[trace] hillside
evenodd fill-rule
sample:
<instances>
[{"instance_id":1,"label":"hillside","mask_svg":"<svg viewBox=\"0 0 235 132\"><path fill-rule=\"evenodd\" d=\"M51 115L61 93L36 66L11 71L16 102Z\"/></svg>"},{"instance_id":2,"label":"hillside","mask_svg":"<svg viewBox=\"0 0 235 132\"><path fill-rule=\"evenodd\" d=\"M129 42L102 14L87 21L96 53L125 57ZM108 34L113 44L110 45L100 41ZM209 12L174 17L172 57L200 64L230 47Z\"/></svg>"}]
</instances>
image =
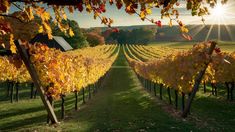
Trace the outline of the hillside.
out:
<instances>
[{"instance_id":1,"label":"hillside","mask_svg":"<svg viewBox=\"0 0 235 132\"><path fill-rule=\"evenodd\" d=\"M228 26L222 25L218 26L216 25L212 26L212 25L203 26L205 25L189 25L191 26L186 26L189 28L190 32L189 32L192 36L194 41L200 41L211 40L230 41L235 41L235 39L231 36L234 36L235 34L235 25L226 25ZM159 41L182 41L183 39L180 34L179 30L177 26L175 26L170 29L172 27L167 27L159 28L156 36L156 40Z\"/></svg>"},{"instance_id":2,"label":"hillside","mask_svg":"<svg viewBox=\"0 0 235 132\"><path fill-rule=\"evenodd\" d=\"M215 25L205 25L207 26L201 25L189 25L187 26L190 31L189 34L191 34L193 38L193 41L200 41L211 40L230 41L235 41L235 38L231 37L234 36L235 36L235 25L219 25L221 26ZM142 25L138 26L121 26L116 28L119 28L121 30L132 30L138 28L145 28L149 29L156 28L157 30L156 36L156 40L154 41L185 41L181 36L178 26L168 27L170 26L164 26L161 28L156 27L158 26L152 25ZM103 31L107 29L107 27L101 27L102 32ZM220 36L219 33L219 29L220 31ZM210 27L211 29L211 33L210 31ZM206 34L208 34L209 31L209 35Z\"/></svg>"}]
</instances>

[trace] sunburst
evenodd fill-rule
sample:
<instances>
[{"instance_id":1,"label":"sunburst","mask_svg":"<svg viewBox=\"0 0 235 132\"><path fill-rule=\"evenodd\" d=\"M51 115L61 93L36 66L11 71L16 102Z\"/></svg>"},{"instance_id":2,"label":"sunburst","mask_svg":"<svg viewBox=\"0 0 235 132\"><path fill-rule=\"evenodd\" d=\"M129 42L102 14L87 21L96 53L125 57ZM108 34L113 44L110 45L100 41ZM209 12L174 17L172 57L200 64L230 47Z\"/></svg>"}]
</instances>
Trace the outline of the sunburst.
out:
<instances>
[{"instance_id":1,"label":"sunburst","mask_svg":"<svg viewBox=\"0 0 235 132\"><path fill-rule=\"evenodd\" d=\"M213 28L213 27L217 26L218 28L218 38L216 39L220 40L221 38L221 25L225 26L228 33L230 37L230 39L232 35L230 30L229 29L228 25L227 27L228 22L230 22L232 17L234 16L233 12L234 8L234 5L235 3L233 2L225 4L221 4L221 2L219 1L217 1L217 5L216 3L215 7L209 9L210 13L210 15L206 18L208 22L209 21L212 24L208 30L209 30L205 39L206 40L208 40L209 37Z\"/></svg>"}]
</instances>

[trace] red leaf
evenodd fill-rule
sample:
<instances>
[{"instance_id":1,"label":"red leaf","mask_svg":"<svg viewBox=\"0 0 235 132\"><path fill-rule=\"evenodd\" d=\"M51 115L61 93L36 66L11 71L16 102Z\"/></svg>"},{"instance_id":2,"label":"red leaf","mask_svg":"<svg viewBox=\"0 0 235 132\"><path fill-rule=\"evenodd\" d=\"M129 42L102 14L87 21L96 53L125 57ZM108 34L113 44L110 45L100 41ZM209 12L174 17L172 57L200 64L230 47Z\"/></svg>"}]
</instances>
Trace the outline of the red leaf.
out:
<instances>
[{"instance_id":1,"label":"red leaf","mask_svg":"<svg viewBox=\"0 0 235 132\"><path fill-rule=\"evenodd\" d=\"M220 53L221 53L221 49L217 47L214 49L217 54Z\"/></svg>"},{"instance_id":2,"label":"red leaf","mask_svg":"<svg viewBox=\"0 0 235 132\"><path fill-rule=\"evenodd\" d=\"M183 24L182 21L178 21L179 26L181 26L182 28Z\"/></svg>"},{"instance_id":3,"label":"red leaf","mask_svg":"<svg viewBox=\"0 0 235 132\"><path fill-rule=\"evenodd\" d=\"M187 40L191 41L192 40L192 36L184 34L182 34L182 37Z\"/></svg>"},{"instance_id":4,"label":"red leaf","mask_svg":"<svg viewBox=\"0 0 235 132\"><path fill-rule=\"evenodd\" d=\"M113 0L109 0L110 5L112 5L113 4Z\"/></svg>"},{"instance_id":5,"label":"red leaf","mask_svg":"<svg viewBox=\"0 0 235 132\"><path fill-rule=\"evenodd\" d=\"M119 29L118 28L114 28L113 27L112 32L118 33L119 31Z\"/></svg>"},{"instance_id":6,"label":"red leaf","mask_svg":"<svg viewBox=\"0 0 235 132\"><path fill-rule=\"evenodd\" d=\"M138 4L134 4L133 3L132 8L137 9L138 8Z\"/></svg>"},{"instance_id":7,"label":"red leaf","mask_svg":"<svg viewBox=\"0 0 235 132\"><path fill-rule=\"evenodd\" d=\"M188 35L187 36L189 41L193 40L192 39L192 36Z\"/></svg>"},{"instance_id":8,"label":"red leaf","mask_svg":"<svg viewBox=\"0 0 235 132\"><path fill-rule=\"evenodd\" d=\"M14 65L17 69L21 67L23 63L20 56L18 55L13 55L13 56L9 58L9 62L13 64L14 64Z\"/></svg>"},{"instance_id":9,"label":"red leaf","mask_svg":"<svg viewBox=\"0 0 235 132\"><path fill-rule=\"evenodd\" d=\"M126 7L125 11L128 13L132 14L136 12L132 6L130 7Z\"/></svg>"},{"instance_id":10,"label":"red leaf","mask_svg":"<svg viewBox=\"0 0 235 132\"><path fill-rule=\"evenodd\" d=\"M181 4L178 2L176 2L176 6L179 6Z\"/></svg>"},{"instance_id":11,"label":"red leaf","mask_svg":"<svg viewBox=\"0 0 235 132\"><path fill-rule=\"evenodd\" d=\"M1 23L0 21L0 31L3 32L8 33L12 31L10 24L7 22L2 21Z\"/></svg>"},{"instance_id":12,"label":"red leaf","mask_svg":"<svg viewBox=\"0 0 235 132\"><path fill-rule=\"evenodd\" d=\"M118 9L121 9L122 7L122 3L121 2L117 2L116 5Z\"/></svg>"},{"instance_id":13,"label":"red leaf","mask_svg":"<svg viewBox=\"0 0 235 132\"><path fill-rule=\"evenodd\" d=\"M105 5L106 4L101 4L99 7L100 11L102 12L106 12Z\"/></svg>"},{"instance_id":14,"label":"red leaf","mask_svg":"<svg viewBox=\"0 0 235 132\"><path fill-rule=\"evenodd\" d=\"M162 27L162 24L160 20L158 21L155 22L155 23L158 27Z\"/></svg>"},{"instance_id":15,"label":"red leaf","mask_svg":"<svg viewBox=\"0 0 235 132\"><path fill-rule=\"evenodd\" d=\"M83 10L83 3L79 3L77 6L78 9L81 13Z\"/></svg>"}]
</instances>

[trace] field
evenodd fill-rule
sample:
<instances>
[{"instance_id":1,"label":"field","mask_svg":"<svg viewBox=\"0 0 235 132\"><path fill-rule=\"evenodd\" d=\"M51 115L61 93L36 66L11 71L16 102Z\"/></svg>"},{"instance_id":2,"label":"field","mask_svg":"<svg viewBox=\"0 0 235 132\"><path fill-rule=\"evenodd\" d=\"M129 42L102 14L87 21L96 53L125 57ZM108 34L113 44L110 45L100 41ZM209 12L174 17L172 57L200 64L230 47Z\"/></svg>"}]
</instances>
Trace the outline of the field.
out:
<instances>
[{"instance_id":1,"label":"field","mask_svg":"<svg viewBox=\"0 0 235 132\"><path fill-rule=\"evenodd\" d=\"M86 103L82 104L81 92L79 95L79 109L75 112L74 107L75 98L73 94L68 95L65 99L66 116L64 120L59 120L62 122L57 126L50 126L46 124L46 112L38 95L36 99L30 99L30 86L22 84L20 88L20 98L19 102L10 103L10 99L6 97L6 84L2 83L0 86L0 131L83 131L164 131L204 131L234 131L235 113L235 102L230 102L226 100L226 92L225 87L221 85L218 89L218 96L211 95L211 88L209 84L207 87L207 93L203 93L202 86L195 98L189 118L183 119L178 116L181 109L175 110L174 106L168 104L167 95L167 91L163 88L163 100L159 100L159 91L157 91L157 97L153 96L153 91L151 92L143 87L137 77L133 70L129 67L122 50L121 51L111 70L99 89L97 93L92 94L92 98L88 100L88 95L86 92ZM150 45L161 46L167 46L178 49L187 49L191 47L193 43L185 43L181 44L171 42L173 43L156 43ZM235 50L235 43L228 43L218 43L222 50L225 50L231 52ZM61 101L55 101L55 110L58 118L60 116L60 105ZM173 91L171 94L174 96Z\"/></svg>"},{"instance_id":2,"label":"field","mask_svg":"<svg viewBox=\"0 0 235 132\"><path fill-rule=\"evenodd\" d=\"M154 42L156 43L152 43L148 44L151 45L159 47L166 46L172 48L184 50L187 49L192 48L193 45L199 43L197 42ZM234 42L218 41L218 45L221 49L222 51L231 52L235 51L235 42Z\"/></svg>"}]
</instances>

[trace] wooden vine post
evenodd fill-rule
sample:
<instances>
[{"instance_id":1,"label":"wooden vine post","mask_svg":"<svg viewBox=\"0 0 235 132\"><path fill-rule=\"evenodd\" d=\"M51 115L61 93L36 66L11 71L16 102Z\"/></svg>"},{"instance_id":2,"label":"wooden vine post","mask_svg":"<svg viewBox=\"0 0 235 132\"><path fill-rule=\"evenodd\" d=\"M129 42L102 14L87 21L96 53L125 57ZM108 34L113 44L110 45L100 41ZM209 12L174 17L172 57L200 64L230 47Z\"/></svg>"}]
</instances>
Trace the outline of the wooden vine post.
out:
<instances>
[{"instance_id":1,"label":"wooden vine post","mask_svg":"<svg viewBox=\"0 0 235 132\"><path fill-rule=\"evenodd\" d=\"M181 101L181 105L182 113L185 109L185 93L183 92L181 94L182 96Z\"/></svg>"},{"instance_id":2,"label":"wooden vine post","mask_svg":"<svg viewBox=\"0 0 235 132\"><path fill-rule=\"evenodd\" d=\"M15 85L16 91L16 96L15 94L16 102L20 101L19 100L19 84L18 81Z\"/></svg>"},{"instance_id":3,"label":"wooden vine post","mask_svg":"<svg viewBox=\"0 0 235 132\"><path fill-rule=\"evenodd\" d=\"M91 99L91 85L88 86L88 91L89 99Z\"/></svg>"},{"instance_id":4,"label":"wooden vine post","mask_svg":"<svg viewBox=\"0 0 235 132\"><path fill-rule=\"evenodd\" d=\"M179 91L175 90L175 107L177 110L178 106L178 92Z\"/></svg>"},{"instance_id":5,"label":"wooden vine post","mask_svg":"<svg viewBox=\"0 0 235 132\"><path fill-rule=\"evenodd\" d=\"M14 91L15 85L12 81L11 84L11 103L13 103L14 97Z\"/></svg>"},{"instance_id":6,"label":"wooden vine post","mask_svg":"<svg viewBox=\"0 0 235 132\"><path fill-rule=\"evenodd\" d=\"M154 96L156 96L156 83L154 83Z\"/></svg>"},{"instance_id":7,"label":"wooden vine post","mask_svg":"<svg viewBox=\"0 0 235 132\"><path fill-rule=\"evenodd\" d=\"M172 104L171 95L170 88L168 86L167 90L169 99L169 103Z\"/></svg>"},{"instance_id":8,"label":"wooden vine post","mask_svg":"<svg viewBox=\"0 0 235 132\"><path fill-rule=\"evenodd\" d=\"M85 90L86 89L82 88L82 93L83 97L82 95L83 103L84 105L85 103Z\"/></svg>"},{"instance_id":9,"label":"wooden vine post","mask_svg":"<svg viewBox=\"0 0 235 132\"><path fill-rule=\"evenodd\" d=\"M73 92L75 93L75 110L78 110L78 92L77 91Z\"/></svg>"},{"instance_id":10,"label":"wooden vine post","mask_svg":"<svg viewBox=\"0 0 235 132\"><path fill-rule=\"evenodd\" d=\"M206 93L206 82L204 81L203 85L204 93Z\"/></svg>"},{"instance_id":11,"label":"wooden vine post","mask_svg":"<svg viewBox=\"0 0 235 132\"><path fill-rule=\"evenodd\" d=\"M64 100L65 95L61 95L61 119L64 119L65 117L65 98Z\"/></svg>"},{"instance_id":12,"label":"wooden vine post","mask_svg":"<svg viewBox=\"0 0 235 132\"><path fill-rule=\"evenodd\" d=\"M34 84L32 82L31 87L31 94L30 98L33 99L33 94L34 88Z\"/></svg>"},{"instance_id":13,"label":"wooden vine post","mask_svg":"<svg viewBox=\"0 0 235 132\"><path fill-rule=\"evenodd\" d=\"M45 96L44 91L38 76L36 71L32 63L31 62L27 52L26 49L21 46L22 43L21 40L17 40L16 39L15 44L17 48L18 52L20 55L26 67L29 72L34 83L34 85L36 88L46 109L48 113L48 115L50 119L52 124L54 124L58 123L58 121L53 109L53 108L49 101L47 97Z\"/></svg>"},{"instance_id":14,"label":"wooden vine post","mask_svg":"<svg viewBox=\"0 0 235 132\"><path fill-rule=\"evenodd\" d=\"M199 87L200 84L204 74L205 74L205 72L210 62L210 61L206 63L205 66L202 71L201 70L195 80L195 84L194 84L192 92L188 100L187 101L186 106L182 114L182 117L185 118L186 118L188 114L190 111L191 105L193 100L195 96L197 91L198 91ZM217 43L213 41L212 43L211 41L211 45L209 50L208 55L212 55L213 52L215 48Z\"/></svg>"},{"instance_id":15,"label":"wooden vine post","mask_svg":"<svg viewBox=\"0 0 235 132\"><path fill-rule=\"evenodd\" d=\"M160 100L162 100L162 90L163 84L160 84Z\"/></svg>"},{"instance_id":16,"label":"wooden vine post","mask_svg":"<svg viewBox=\"0 0 235 132\"><path fill-rule=\"evenodd\" d=\"M7 81L7 97L11 96L10 95L10 83L11 82Z\"/></svg>"}]
</instances>

